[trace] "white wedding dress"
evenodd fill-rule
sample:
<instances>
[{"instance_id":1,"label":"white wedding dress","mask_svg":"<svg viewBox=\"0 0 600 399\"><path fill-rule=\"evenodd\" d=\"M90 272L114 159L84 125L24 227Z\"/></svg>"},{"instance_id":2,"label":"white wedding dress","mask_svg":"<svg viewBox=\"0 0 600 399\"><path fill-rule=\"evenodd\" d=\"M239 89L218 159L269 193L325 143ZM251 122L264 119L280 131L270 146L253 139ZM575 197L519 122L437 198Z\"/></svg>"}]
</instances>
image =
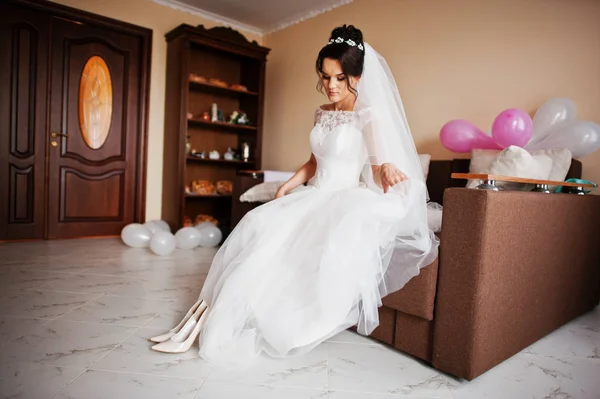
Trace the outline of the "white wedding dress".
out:
<instances>
[{"instance_id":1,"label":"white wedding dress","mask_svg":"<svg viewBox=\"0 0 600 399\"><path fill-rule=\"evenodd\" d=\"M400 288L437 257L437 240L431 231L416 231L426 217L425 212L413 212L416 201L426 201L426 187L421 181L409 180L398 185L388 194L377 192L361 184L361 176L368 172L367 150L363 132L369 112L329 111L317 109L315 125L310 134L310 145L317 162L316 175L301 189L254 209L243 218L216 254L200 296L209 306L210 311L200 336L200 355L211 363L228 368L248 367L263 352L275 358L304 353L330 337L354 325L358 325L359 333L368 334L378 325L378 308L384 295Z\"/></svg>"}]
</instances>

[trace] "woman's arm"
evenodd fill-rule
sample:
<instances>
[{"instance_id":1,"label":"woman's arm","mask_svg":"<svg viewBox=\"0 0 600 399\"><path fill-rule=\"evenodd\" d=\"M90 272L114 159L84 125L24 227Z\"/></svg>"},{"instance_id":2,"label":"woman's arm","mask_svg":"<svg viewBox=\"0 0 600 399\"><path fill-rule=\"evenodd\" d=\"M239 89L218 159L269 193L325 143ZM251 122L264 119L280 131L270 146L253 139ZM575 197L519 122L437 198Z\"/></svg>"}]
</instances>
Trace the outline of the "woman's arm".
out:
<instances>
[{"instance_id":1,"label":"woman's arm","mask_svg":"<svg viewBox=\"0 0 600 399\"><path fill-rule=\"evenodd\" d=\"M368 156L371 162L381 162L381 164L372 164L372 174L375 184L382 188L385 194L388 192L389 188L407 179L407 176L392 163L385 163L387 148L377 133L373 126L373 122L369 119L365 123L363 127L363 136ZM370 111L366 111L368 112L365 118L370 118Z\"/></svg>"},{"instance_id":2,"label":"woman's arm","mask_svg":"<svg viewBox=\"0 0 600 399\"><path fill-rule=\"evenodd\" d=\"M315 175L317 163L313 153L310 158L286 183L281 186L277 192L275 197L276 199L284 196L288 192L305 183Z\"/></svg>"}]
</instances>

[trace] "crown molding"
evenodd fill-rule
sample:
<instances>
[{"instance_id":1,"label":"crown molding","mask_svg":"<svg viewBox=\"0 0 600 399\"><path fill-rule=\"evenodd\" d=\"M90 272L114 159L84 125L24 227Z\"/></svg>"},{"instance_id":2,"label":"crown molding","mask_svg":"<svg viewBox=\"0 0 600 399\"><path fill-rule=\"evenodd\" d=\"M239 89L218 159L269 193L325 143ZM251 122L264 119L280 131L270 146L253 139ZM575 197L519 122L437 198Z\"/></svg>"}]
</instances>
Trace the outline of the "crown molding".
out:
<instances>
[{"instance_id":1,"label":"crown molding","mask_svg":"<svg viewBox=\"0 0 600 399\"><path fill-rule=\"evenodd\" d=\"M148 0L155 3L166 6L181 11L189 13L226 26L262 37L264 34L263 30L251 25L246 24L196 7L194 7L176 0Z\"/></svg>"},{"instance_id":2,"label":"crown molding","mask_svg":"<svg viewBox=\"0 0 600 399\"><path fill-rule=\"evenodd\" d=\"M255 26L246 24L239 21L192 6L177 0L148 0L155 3L166 6L201 17L214 22L242 31L256 35L260 37L264 36L297 24L342 6L352 3L355 0L339 0L321 8L315 9L296 15L265 29L261 29Z\"/></svg>"},{"instance_id":3,"label":"crown molding","mask_svg":"<svg viewBox=\"0 0 600 399\"><path fill-rule=\"evenodd\" d=\"M263 29L263 35L267 35L286 28L291 26L313 18L319 15L327 12L339 7L352 3L355 0L340 0L321 8L311 10L291 17L266 29Z\"/></svg>"}]
</instances>

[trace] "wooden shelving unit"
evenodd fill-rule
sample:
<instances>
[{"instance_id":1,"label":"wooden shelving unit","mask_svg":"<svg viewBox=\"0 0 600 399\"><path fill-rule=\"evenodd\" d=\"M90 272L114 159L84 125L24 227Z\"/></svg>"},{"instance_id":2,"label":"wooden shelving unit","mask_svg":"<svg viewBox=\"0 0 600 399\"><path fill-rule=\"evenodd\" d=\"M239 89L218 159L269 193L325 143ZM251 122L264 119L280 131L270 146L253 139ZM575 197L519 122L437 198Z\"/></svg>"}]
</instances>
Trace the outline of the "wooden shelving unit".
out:
<instances>
[{"instance_id":1,"label":"wooden shelving unit","mask_svg":"<svg viewBox=\"0 0 600 399\"><path fill-rule=\"evenodd\" d=\"M188 162L210 163L214 164L229 165L237 167L242 166L248 167L250 166L254 166L255 163L252 161L245 162L240 160L232 160L218 159L218 160L206 158L201 158L193 156L188 155L185 160Z\"/></svg>"},{"instance_id":2,"label":"wooden shelving unit","mask_svg":"<svg viewBox=\"0 0 600 399\"><path fill-rule=\"evenodd\" d=\"M220 180L227 180L235 184L237 175L243 170L261 168L262 128L266 58L270 50L250 41L237 31L221 27L206 29L202 26L195 27L183 24L165 35L168 44L167 63L163 176L162 218L170 224L172 229L181 228L185 215L193 220L197 214L207 214L216 218L225 238L233 228L232 208L236 199L231 195L199 195L186 193L186 186L191 186L192 180L208 180L215 184ZM226 118L235 110L246 112L251 125L241 125L224 122L213 122L202 119L202 114L207 111L210 115L212 103L216 103ZM250 161L246 162L239 160L226 160L221 157L228 148L239 149L244 142L249 144L251 151ZM210 79L215 78L228 83L228 87L189 80L192 74ZM186 143L188 136L192 149L207 154L206 159L187 154ZM222 155L219 160L208 159L208 153L213 150L217 151ZM248 90L233 89L230 85L244 85Z\"/></svg>"},{"instance_id":3,"label":"wooden shelving unit","mask_svg":"<svg viewBox=\"0 0 600 399\"><path fill-rule=\"evenodd\" d=\"M219 94L233 96L258 96L258 93L249 91L239 90L207 83L203 83L191 81L189 82L190 90L197 90L209 92L213 92Z\"/></svg>"},{"instance_id":4,"label":"wooden shelving unit","mask_svg":"<svg viewBox=\"0 0 600 399\"><path fill-rule=\"evenodd\" d=\"M204 195L196 194L187 194L186 192L185 197L187 199L231 199L233 195L217 194Z\"/></svg>"},{"instance_id":5,"label":"wooden shelving unit","mask_svg":"<svg viewBox=\"0 0 600 399\"><path fill-rule=\"evenodd\" d=\"M231 123L219 122L213 122L207 121L200 119L188 119L188 124L191 126L197 126L215 129L222 129L234 131L240 131L257 132L257 126L251 126L235 124Z\"/></svg>"}]
</instances>

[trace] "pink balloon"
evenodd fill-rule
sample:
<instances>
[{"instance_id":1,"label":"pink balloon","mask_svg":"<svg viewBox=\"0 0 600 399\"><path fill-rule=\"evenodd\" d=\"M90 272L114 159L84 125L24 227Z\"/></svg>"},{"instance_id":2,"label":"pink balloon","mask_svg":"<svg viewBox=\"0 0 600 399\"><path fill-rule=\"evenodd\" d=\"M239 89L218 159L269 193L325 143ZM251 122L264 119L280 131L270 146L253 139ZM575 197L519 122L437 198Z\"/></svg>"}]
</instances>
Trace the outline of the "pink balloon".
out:
<instances>
[{"instance_id":1,"label":"pink balloon","mask_svg":"<svg viewBox=\"0 0 600 399\"><path fill-rule=\"evenodd\" d=\"M523 147L528 143L531 138L533 122L530 116L524 111L519 109L514 108L512 109L507 109L499 114L494 121L492 128L492 136L497 143L504 148L508 147L512 145Z\"/></svg>"},{"instance_id":2,"label":"pink balloon","mask_svg":"<svg viewBox=\"0 0 600 399\"><path fill-rule=\"evenodd\" d=\"M469 121L463 120L454 120L445 124L442 128L440 134L440 138L443 146L453 152L462 153L471 152L472 149L503 149L494 140Z\"/></svg>"}]
</instances>

